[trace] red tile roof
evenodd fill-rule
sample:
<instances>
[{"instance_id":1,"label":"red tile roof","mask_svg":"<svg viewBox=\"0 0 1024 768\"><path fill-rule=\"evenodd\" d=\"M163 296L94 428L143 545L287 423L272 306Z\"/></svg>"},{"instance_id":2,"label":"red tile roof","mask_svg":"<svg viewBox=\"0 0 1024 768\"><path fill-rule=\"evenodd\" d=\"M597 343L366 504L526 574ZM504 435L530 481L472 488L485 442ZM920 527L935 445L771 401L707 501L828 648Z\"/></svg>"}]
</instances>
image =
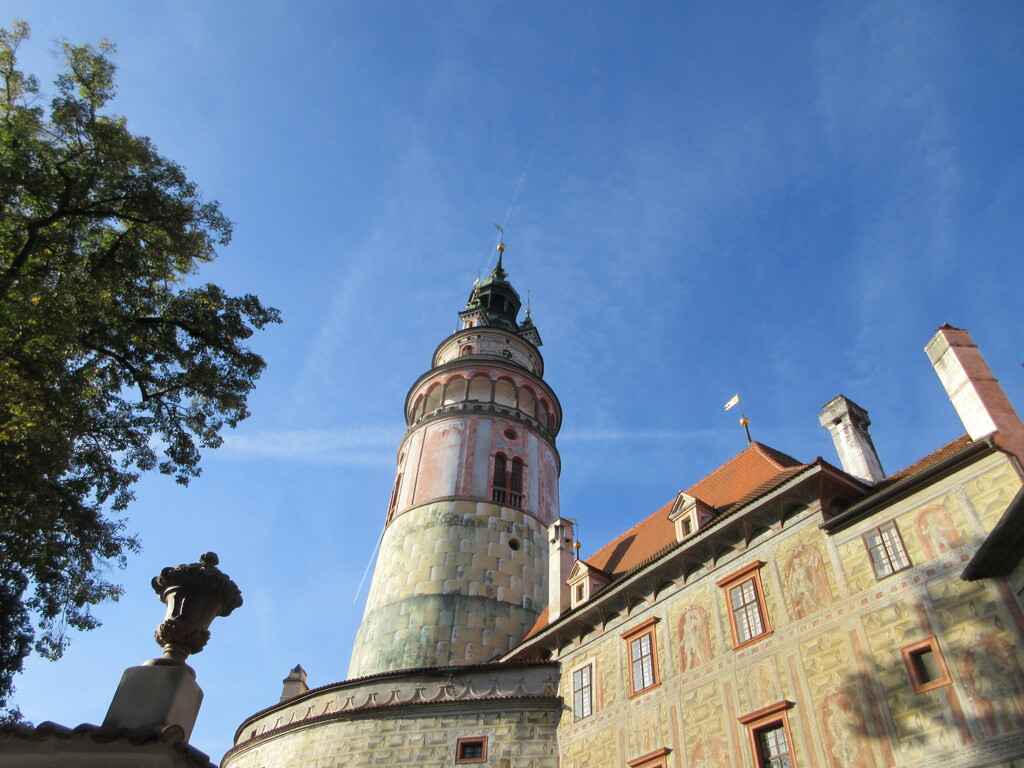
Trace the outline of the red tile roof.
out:
<instances>
[{"instance_id":1,"label":"red tile roof","mask_svg":"<svg viewBox=\"0 0 1024 768\"><path fill-rule=\"evenodd\" d=\"M792 457L762 444L755 442L684 492L718 509L719 515L737 509L755 500L811 465L801 463ZM653 514L641 521L600 549L586 560L589 566L602 569L614 578L620 577L662 552L675 542L674 524L667 518L676 500L672 499ZM899 481L921 473L972 444L969 435L963 435L901 470L889 476L870 490L874 493ZM547 628L549 615L546 607L522 640L527 640ZM819 458L813 463L843 472Z\"/></svg>"},{"instance_id":2,"label":"red tile roof","mask_svg":"<svg viewBox=\"0 0 1024 768\"><path fill-rule=\"evenodd\" d=\"M969 435L965 434L953 440L914 463L903 469L886 477L883 481L874 487L876 491L905 478L913 476L927 469L972 444L972 440Z\"/></svg>"},{"instance_id":3,"label":"red tile roof","mask_svg":"<svg viewBox=\"0 0 1024 768\"><path fill-rule=\"evenodd\" d=\"M722 509L735 503L788 469L806 466L789 456L756 442L687 489L686 493L711 506ZM635 567L675 540L674 524L667 518L676 500L672 499L647 518L638 523L587 558L588 563L615 576L619 576Z\"/></svg>"}]
</instances>

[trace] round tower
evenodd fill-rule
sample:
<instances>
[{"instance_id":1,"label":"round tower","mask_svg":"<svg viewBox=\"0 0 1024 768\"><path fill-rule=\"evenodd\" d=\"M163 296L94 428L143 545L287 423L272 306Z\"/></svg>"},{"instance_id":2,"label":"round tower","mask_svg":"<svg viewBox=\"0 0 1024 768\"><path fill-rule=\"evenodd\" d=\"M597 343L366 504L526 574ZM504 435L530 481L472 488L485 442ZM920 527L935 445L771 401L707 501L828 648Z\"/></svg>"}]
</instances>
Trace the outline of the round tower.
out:
<instances>
[{"instance_id":1,"label":"round tower","mask_svg":"<svg viewBox=\"0 0 1024 768\"><path fill-rule=\"evenodd\" d=\"M397 472L367 604L350 663L349 678L391 670L487 662L514 646L535 622L547 599L547 525L559 516L558 481L560 462L554 441L561 423L560 404L542 377L541 339L527 311L523 322L517 322L521 301L502 266L503 244L498 245L498 264L486 279L475 284L461 317L461 328L442 342L434 352L431 368L412 385L404 405L408 429L399 447Z\"/></svg>"}]
</instances>

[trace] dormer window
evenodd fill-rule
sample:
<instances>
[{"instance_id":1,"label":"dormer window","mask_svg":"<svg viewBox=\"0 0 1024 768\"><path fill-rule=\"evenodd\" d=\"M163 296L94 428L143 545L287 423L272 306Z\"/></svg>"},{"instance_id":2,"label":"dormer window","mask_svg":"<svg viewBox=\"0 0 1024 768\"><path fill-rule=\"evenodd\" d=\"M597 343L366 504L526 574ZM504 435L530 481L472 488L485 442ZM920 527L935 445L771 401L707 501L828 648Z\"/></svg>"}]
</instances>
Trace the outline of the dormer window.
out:
<instances>
[{"instance_id":1,"label":"dormer window","mask_svg":"<svg viewBox=\"0 0 1024 768\"><path fill-rule=\"evenodd\" d=\"M676 501L669 515L669 520L675 523L676 540L681 541L695 532L712 519L715 513L715 509L696 498L680 491Z\"/></svg>"},{"instance_id":2,"label":"dormer window","mask_svg":"<svg viewBox=\"0 0 1024 768\"><path fill-rule=\"evenodd\" d=\"M578 559L571 568L567 581L570 588L570 607L575 608L586 602L611 581L610 576L603 571L590 565L584 561Z\"/></svg>"}]
</instances>

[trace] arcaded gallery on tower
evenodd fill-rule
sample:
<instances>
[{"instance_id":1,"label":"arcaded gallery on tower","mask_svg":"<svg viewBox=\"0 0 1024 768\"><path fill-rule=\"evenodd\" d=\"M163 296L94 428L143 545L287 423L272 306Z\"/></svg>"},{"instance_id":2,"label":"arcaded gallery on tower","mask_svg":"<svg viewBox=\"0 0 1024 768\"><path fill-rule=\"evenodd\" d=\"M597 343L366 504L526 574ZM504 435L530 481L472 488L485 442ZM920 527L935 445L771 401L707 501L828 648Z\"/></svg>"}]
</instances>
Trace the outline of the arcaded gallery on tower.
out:
<instances>
[{"instance_id":1,"label":"arcaded gallery on tower","mask_svg":"<svg viewBox=\"0 0 1024 768\"><path fill-rule=\"evenodd\" d=\"M505 768L676 768L956 766L1012 766L1024 762L1024 681L1020 650L1024 645L1024 469L1024 427L967 331L944 325L925 350L967 433L896 473L884 475L870 437L868 413L842 394L825 405L818 420L834 437L840 467L819 458L807 464L757 441L679 493L666 492L666 504L585 559L575 556L573 522L561 516L558 497L560 404L545 379L540 335L503 269L501 247L496 268L473 288L458 330L437 346L429 369L412 385L404 407L408 429L401 443L381 548L349 669L350 679L309 690L301 666L287 676L281 701L242 722L224 768L315 768L478 765Z\"/></svg>"}]
</instances>

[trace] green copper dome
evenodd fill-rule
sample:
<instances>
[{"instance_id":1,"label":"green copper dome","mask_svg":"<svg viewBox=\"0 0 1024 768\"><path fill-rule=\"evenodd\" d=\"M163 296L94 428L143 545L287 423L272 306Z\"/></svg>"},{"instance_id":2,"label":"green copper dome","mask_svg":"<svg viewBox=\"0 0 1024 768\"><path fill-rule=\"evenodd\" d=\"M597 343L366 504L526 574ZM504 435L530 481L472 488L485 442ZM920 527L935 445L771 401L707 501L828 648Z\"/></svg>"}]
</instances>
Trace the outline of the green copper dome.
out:
<instances>
[{"instance_id":1,"label":"green copper dome","mask_svg":"<svg viewBox=\"0 0 1024 768\"><path fill-rule=\"evenodd\" d=\"M487 317L488 325L504 328L514 332L518 331L517 315L521 305L521 300L518 294L506 279L507 275L502 266L502 249L499 249L499 256L497 264L488 277L475 284L467 303L467 309L483 309Z\"/></svg>"}]
</instances>

